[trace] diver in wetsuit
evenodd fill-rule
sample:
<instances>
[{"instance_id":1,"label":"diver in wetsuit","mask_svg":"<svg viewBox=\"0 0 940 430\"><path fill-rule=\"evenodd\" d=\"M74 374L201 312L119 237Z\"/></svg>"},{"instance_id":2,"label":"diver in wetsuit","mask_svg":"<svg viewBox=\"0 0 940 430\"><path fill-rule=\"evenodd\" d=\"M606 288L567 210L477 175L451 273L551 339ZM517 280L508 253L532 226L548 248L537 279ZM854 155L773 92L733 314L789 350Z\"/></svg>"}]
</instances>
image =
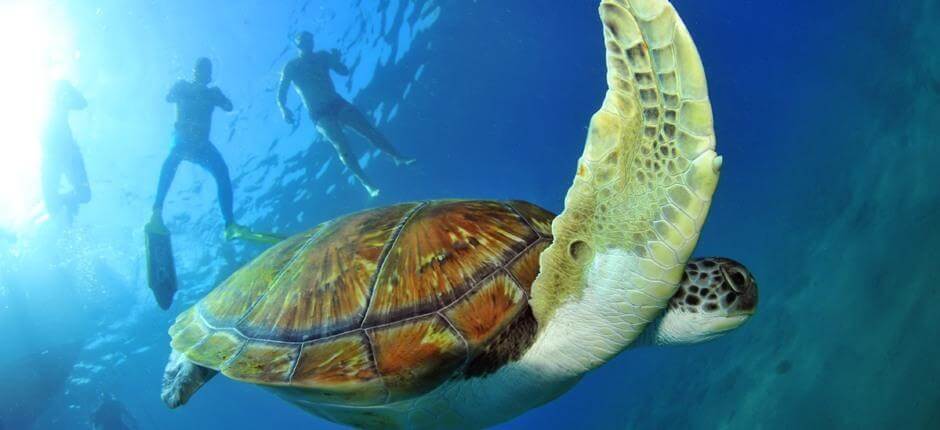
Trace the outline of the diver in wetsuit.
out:
<instances>
[{"instance_id":1,"label":"diver in wetsuit","mask_svg":"<svg viewBox=\"0 0 940 430\"><path fill-rule=\"evenodd\" d=\"M192 81L179 80L171 89L166 97L166 102L177 104L177 120L175 124L173 147L162 167L150 227L159 231L167 231L162 219L162 213L164 202L179 165L183 161L188 161L199 165L211 173L217 182L218 197L225 223L225 235L228 240L242 237L250 233L248 229L235 223L233 211L233 192L228 167L218 150L209 140L211 128L212 115L215 109L219 108L226 112L232 111L233 105L218 87L208 85L212 80L212 64L208 58L199 58L194 68L194 76Z\"/></svg>"},{"instance_id":2,"label":"diver in wetsuit","mask_svg":"<svg viewBox=\"0 0 940 430\"><path fill-rule=\"evenodd\" d=\"M330 75L330 70L342 75L348 75L350 71L342 62L338 51L324 52L315 52L313 35L305 31L298 34L294 41L300 55L286 64L283 70L278 90L277 100L285 121L292 125L296 123L293 113L285 105L289 87L294 85L319 133L333 145L340 159L360 182L372 197L378 196L379 190L366 177L355 156L351 153L344 129L348 127L360 134L374 146L391 157L398 164L411 164L416 160L403 157L376 128L363 113L337 93Z\"/></svg>"},{"instance_id":3,"label":"diver in wetsuit","mask_svg":"<svg viewBox=\"0 0 940 430\"><path fill-rule=\"evenodd\" d=\"M135 419L121 402L120 402L113 395L102 398L102 402L90 417L90 423L93 430L134 430L139 427Z\"/></svg>"},{"instance_id":4,"label":"diver in wetsuit","mask_svg":"<svg viewBox=\"0 0 940 430\"><path fill-rule=\"evenodd\" d=\"M64 217L70 222L76 213L79 205L89 203L91 196L90 189L82 155L74 139L69 122L70 111L83 110L88 106L85 99L68 81L62 80L55 83L50 114L42 138L42 186L45 204L50 215ZM71 193L61 194L59 189L63 175L67 179L72 189Z\"/></svg>"}]
</instances>

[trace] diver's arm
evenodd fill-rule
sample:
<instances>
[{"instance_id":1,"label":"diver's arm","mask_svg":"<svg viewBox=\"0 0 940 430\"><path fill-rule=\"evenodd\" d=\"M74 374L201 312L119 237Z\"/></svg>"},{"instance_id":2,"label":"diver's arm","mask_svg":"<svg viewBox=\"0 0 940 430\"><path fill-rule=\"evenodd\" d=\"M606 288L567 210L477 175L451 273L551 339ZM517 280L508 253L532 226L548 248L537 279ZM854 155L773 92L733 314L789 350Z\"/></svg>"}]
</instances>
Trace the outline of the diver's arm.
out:
<instances>
[{"instance_id":1,"label":"diver's arm","mask_svg":"<svg viewBox=\"0 0 940 430\"><path fill-rule=\"evenodd\" d=\"M176 103L179 99L179 93L182 88L183 81L177 81L173 86L168 93L165 100L169 103Z\"/></svg>"},{"instance_id":2,"label":"diver's arm","mask_svg":"<svg viewBox=\"0 0 940 430\"><path fill-rule=\"evenodd\" d=\"M84 110L87 106L87 101L83 95L77 90L73 88L71 94L71 101L70 105L71 109L76 110Z\"/></svg>"},{"instance_id":3,"label":"diver's arm","mask_svg":"<svg viewBox=\"0 0 940 430\"><path fill-rule=\"evenodd\" d=\"M233 105L231 101L225 96L219 88L215 88L216 98L217 96L216 105L217 107L226 112L231 112L233 109Z\"/></svg>"},{"instance_id":4,"label":"diver's arm","mask_svg":"<svg viewBox=\"0 0 940 430\"><path fill-rule=\"evenodd\" d=\"M342 61L341 56L338 50L333 49L330 54L331 58L330 65L333 70L337 73L342 76L348 76L350 73L350 71L346 65Z\"/></svg>"},{"instance_id":5,"label":"diver's arm","mask_svg":"<svg viewBox=\"0 0 940 430\"><path fill-rule=\"evenodd\" d=\"M289 70L290 64L287 64L282 71L278 88L277 97L277 101L278 105L283 113L286 109L286 104L288 92L292 79L290 75Z\"/></svg>"},{"instance_id":6,"label":"diver's arm","mask_svg":"<svg viewBox=\"0 0 940 430\"><path fill-rule=\"evenodd\" d=\"M290 85L292 83L291 63L289 63L283 68L278 88L277 99L277 103L280 110L285 121L290 124L294 124L293 114L286 106L287 97Z\"/></svg>"},{"instance_id":7,"label":"diver's arm","mask_svg":"<svg viewBox=\"0 0 940 430\"><path fill-rule=\"evenodd\" d=\"M68 110L84 110L87 106L87 101L79 91L70 83L67 81L63 80L57 82L54 95L55 103L57 109Z\"/></svg>"}]
</instances>

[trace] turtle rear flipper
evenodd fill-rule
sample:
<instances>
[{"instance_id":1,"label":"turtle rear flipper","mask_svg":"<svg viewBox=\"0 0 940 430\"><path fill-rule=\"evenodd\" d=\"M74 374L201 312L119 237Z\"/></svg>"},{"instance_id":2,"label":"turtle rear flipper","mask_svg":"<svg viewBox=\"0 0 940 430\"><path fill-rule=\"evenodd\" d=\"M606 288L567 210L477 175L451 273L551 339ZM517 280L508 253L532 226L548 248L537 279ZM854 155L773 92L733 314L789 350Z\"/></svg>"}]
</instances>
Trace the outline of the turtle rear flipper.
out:
<instances>
[{"instance_id":1,"label":"turtle rear flipper","mask_svg":"<svg viewBox=\"0 0 940 430\"><path fill-rule=\"evenodd\" d=\"M164 373L161 395L162 400L170 408L176 408L183 405L207 382L219 372L196 364L174 350L171 354Z\"/></svg>"}]
</instances>

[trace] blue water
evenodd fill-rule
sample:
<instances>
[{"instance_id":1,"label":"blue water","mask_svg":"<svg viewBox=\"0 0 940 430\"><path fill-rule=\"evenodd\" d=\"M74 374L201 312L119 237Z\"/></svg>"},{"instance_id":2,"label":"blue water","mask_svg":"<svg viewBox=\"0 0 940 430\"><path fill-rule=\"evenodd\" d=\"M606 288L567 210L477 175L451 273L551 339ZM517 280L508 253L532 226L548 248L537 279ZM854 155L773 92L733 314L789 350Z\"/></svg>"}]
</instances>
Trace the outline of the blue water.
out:
<instances>
[{"instance_id":1,"label":"blue water","mask_svg":"<svg viewBox=\"0 0 940 430\"><path fill-rule=\"evenodd\" d=\"M183 408L170 411L159 400L160 377L169 351L167 329L173 318L264 248L224 241L212 177L189 164L180 168L164 216L174 237L181 288L170 311L158 310L147 287L142 244L160 166L169 149L174 109L162 99L174 80L188 77L194 59L206 55L214 61L216 82L235 103L234 113L216 113L213 138L233 172L236 218L254 227L289 234L352 211L404 201L447 197L525 199L560 212L588 126L605 93L603 46L595 1L556 2L345 0L232 1L228 2L65 0L51 3L81 56L68 56L68 78L86 95L90 107L73 115L72 129L85 157L94 197L68 228L35 212L29 221L2 227L16 237L0 237L0 412L15 402L17 422L39 429L83 429L104 398L117 398L142 429L191 428L337 428L294 408L257 387L217 378ZM709 2L674 0L704 60L725 169L696 255L726 255L745 262L761 282L760 312L742 329L705 345L628 351L589 376L563 397L499 428L940 428L940 318L934 307L940 296L936 259L940 254L940 189L936 167L940 161L940 52L940 1L912 0L889 7L879 2ZM316 33L318 48L339 48L352 76L334 78L341 93L371 115L400 151L420 159L414 167L397 167L359 140L353 149L383 194L370 200L308 122L294 132L281 121L273 98L280 67L293 55L288 36L303 28Z\"/></svg>"}]
</instances>

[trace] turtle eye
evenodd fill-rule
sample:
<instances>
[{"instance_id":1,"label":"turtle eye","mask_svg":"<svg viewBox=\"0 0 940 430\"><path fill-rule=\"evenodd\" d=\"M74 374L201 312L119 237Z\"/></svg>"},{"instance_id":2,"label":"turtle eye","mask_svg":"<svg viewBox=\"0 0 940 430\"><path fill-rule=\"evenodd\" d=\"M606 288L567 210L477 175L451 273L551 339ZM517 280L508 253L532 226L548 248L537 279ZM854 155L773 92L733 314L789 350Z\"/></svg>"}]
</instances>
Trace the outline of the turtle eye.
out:
<instances>
[{"instance_id":1,"label":"turtle eye","mask_svg":"<svg viewBox=\"0 0 940 430\"><path fill-rule=\"evenodd\" d=\"M741 272L736 271L731 274L732 285L737 287L739 287L735 289L740 292L743 292L746 287L747 282L745 277Z\"/></svg>"},{"instance_id":2,"label":"turtle eye","mask_svg":"<svg viewBox=\"0 0 940 430\"><path fill-rule=\"evenodd\" d=\"M734 268L724 268L723 266L721 270L726 280L730 285L733 291L737 293L744 293L747 289L747 278L741 271Z\"/></svg>"}]
</instances>

